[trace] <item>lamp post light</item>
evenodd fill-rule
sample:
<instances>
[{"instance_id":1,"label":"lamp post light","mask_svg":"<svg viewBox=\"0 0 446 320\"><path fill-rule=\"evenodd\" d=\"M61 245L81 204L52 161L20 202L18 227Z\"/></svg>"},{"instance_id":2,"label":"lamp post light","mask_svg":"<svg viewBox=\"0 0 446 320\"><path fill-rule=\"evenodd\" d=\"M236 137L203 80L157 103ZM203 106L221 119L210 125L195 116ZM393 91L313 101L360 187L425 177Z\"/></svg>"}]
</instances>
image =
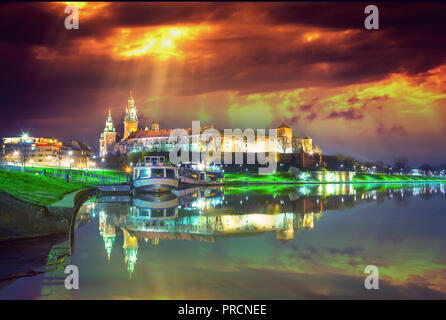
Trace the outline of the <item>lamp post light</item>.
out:
<instances>
[{"instance_id":1,"label":"lamp post light","mask_svg":"<svg viewBox=\"0 0 446 320\"><path fill-rule=\"evenodd\" d=\"M29 142L29 134L27 133L22 133L20 140L19 146L20 150L20 154L22 163L22 171L25 171L26 164L28 156L30 143Z\"/></svg>"},{"instance_id":2,"label":"lamp post light","mask_svg":"<svg viewBox=\"0 0 446 320\"><path fill-rule=\"evenodd\" d=\"M69 160L70 166L70 175L71 173L71 168L73 160L72 159L72 154L73 154L72 150L69 150L68 154L70 158Z\"/></svg>"},{"instance_id":3,"label":"lamp post light","mask_svg":"<svg viewBox=\"0 0 446 320\"><path fill-rule=\"evenodd\" d=\"M102 180L103 178L103 184L104 182L104 171L105 167L104 162L105 164L105 158L103 158L101 159L103 171L103 175Z\"/></svg>"},{"instance_id":4,"label":"lamp post light","mask_svg":"<svg viewBox=\"0 0 446 320\"><path fill-rule=\"evenodd\" d=\"M20 160L19 156L20 154L20 152L18 151L14 151L13 156L13 161L15 165L18 165Z\"/></svg>"}]
</instances>

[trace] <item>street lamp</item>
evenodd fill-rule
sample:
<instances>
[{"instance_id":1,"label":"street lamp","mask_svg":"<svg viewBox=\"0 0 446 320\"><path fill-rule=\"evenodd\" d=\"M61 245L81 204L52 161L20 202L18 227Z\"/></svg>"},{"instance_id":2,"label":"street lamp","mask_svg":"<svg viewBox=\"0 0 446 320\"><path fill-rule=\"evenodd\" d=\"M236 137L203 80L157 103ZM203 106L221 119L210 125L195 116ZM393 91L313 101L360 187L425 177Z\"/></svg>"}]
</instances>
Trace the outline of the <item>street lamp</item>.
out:
<instances>
[{"instance_id":1,"label":"street lamp","mask_svg":"<svg viewBox=\"0 0 446 320\"><path fill-rule=\"evenodd\" d=\"M103 171L103 183L104 181L104 171L105 167L104 166L105 158L103 158L101 159Z\"/></svg>"},{"instance_id":2,"label":"street lamp","mask_svg":"<svg viewBox=\"0 0 446 320\"><path fill-rule=\"evenodd\" d=\"M73 161L72 157L71 159L73 153L72 150L69 150L68 154L70 158L69 160L70 166L70 175L71 173L71 166Z\"/></svg>"}]
</instances>

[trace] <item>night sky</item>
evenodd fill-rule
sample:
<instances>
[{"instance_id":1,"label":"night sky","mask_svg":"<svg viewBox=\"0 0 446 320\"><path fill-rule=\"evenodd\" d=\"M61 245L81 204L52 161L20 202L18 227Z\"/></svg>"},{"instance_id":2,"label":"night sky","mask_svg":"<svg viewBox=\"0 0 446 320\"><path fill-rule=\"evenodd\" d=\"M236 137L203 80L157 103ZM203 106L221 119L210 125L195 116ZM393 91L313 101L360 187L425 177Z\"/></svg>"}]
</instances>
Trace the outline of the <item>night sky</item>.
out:
<instances>
[{"instance_id":1,"label":"night sky","mask_svg":"<svg viewBox=\"0 0 446 320\"><path fill-rule=\"evenodd\" d=\"M78 3L80 10L80 30L64 29L65 3L1 3L0 8L0 101L1 105L0 136L16 136L25 131L34 136L51 136L61 139L77 139L87 143L97 150L100 133L104 128L109 104L118 131L122 131L122 121L129 91L133 92L140 115L140 128L156 119L162 128L190 128L192 120L201 120L202 125L214 124L218 128L272 128L285 122L300 136L310 135L326 154L349 154L364 160L384 160L390 162L397 156L407 156L413 165L428 162L435 164L446 162L446 36L445 31L446 3L377 3L380 13L380 30L365 30L364 25L366 3L319 3L183 3L169 4L147 3Z\"/></svg>"}]
</instances>

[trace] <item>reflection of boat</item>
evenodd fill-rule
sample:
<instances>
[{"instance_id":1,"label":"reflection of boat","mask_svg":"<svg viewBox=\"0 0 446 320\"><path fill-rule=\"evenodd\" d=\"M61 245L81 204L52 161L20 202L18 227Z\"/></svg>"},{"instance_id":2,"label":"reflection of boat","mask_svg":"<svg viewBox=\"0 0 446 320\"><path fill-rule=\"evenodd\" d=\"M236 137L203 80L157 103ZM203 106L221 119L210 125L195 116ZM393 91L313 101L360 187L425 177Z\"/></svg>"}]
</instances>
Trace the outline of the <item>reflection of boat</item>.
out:
<instances>
[{"instance_id":1,"label":"reflection of boat","mask_svg":"<svg viewBox=\"0 0 446 320\"><path fill-rule=\"evenodd\" d=\"M156 192L163 192L170 191L174 189L177 189L179 181L178 170L175 166L164 164L164 157L156 157L146 156L144 159L144 163L139 163L134 167L133 176L133 186L137 191Z\"/></svg>"},{"instance_id":2,"label":"reflection of boat","mask_svg":"<svg viewBox=\"0 0 446 320\"><path fill-rule=\"evenodd\" d=\"M185 184L200 185L219 185L224 184L224 175L220 167L216 165L211 165L206 168L204 165L200 164L196 165L196 164L189 163L187 164L183 164L180 168L180 182Z\"/></svg>"},{"instance_id":3,"label":"reflection of boat","mask_svg":"<svg viewBox=\"0 0 446 320\"><path fill-rule=\"evenodd\" d=\"M130 196L124 195L113 196L109 195L110 196L102 196L97 199L98 203L126 203L130 201Z\"/></svg>"},{"instance_id":4,"label":"reflection of boat","mask_svg":"<svg viewBox=\"0 0 446 320\"><path fill-rule=\"evenodd\" d=\"M170 194L150 195L149 194L143 195L138 195L138 197L133 199L133 203L134 217L140 217L152 219L155 218L157 219L162 218L173 218L177 216L178 212L178 205L179 203L178 198L175 194L169 193Z\"/></svg>"},{"instance_id":5,"label":"reflection of boat","mask_svg":"<svg viewBox=\"0 0 446 320\"><path fill-rule=\"evenodd\" d=\"M193 210L197 208L202 208L216 205L221 202L222 197L223 193L222 187L215 187L211 188L207 187L207 188L202 187L200 188L191 188L181 191L185 191L189 190L190 192L186 193L182 193L179 199L180 205L183 209L188 210Z\"/></svg>"}]
</instances>

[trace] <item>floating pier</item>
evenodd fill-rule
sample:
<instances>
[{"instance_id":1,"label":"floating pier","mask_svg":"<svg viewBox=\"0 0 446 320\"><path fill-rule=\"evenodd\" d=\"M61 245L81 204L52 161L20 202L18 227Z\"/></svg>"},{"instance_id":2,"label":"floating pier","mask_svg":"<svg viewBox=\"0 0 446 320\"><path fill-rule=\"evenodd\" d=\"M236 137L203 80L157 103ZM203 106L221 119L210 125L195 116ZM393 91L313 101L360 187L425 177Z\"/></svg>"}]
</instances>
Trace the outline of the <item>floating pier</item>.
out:
<instances>
[{"instance_id":1,"label":"floating pier","mask_svg":"<svg viewBox=\"0 0 446 320\"><path fill-rule=\"evenodd\" d=\"M103 193L130 193L131 191L131 184L101 184L98 186L98 190Z\"/></svg>"}]
</instances>

